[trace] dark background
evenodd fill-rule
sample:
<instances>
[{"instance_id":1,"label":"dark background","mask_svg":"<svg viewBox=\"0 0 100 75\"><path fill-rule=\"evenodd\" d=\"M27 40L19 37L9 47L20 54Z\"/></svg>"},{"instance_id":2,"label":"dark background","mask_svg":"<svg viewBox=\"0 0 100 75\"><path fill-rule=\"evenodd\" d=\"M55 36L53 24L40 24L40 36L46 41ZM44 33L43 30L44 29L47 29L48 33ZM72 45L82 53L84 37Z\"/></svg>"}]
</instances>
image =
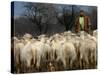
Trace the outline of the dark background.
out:
<instances>
[{"instance_id":1,"label":"dark background","mask_svg":"<svg viewBox=\"0 0 100 75\"><path fill-rule=\"evenodd\" d=\"M91 30L93 30L97 29L97 7L95 6L90 6L74 5L57 4L44 3L24 2L20 2L16 1L18 2L12 2L11 5L11 19L12 27L14 30L14 35L17 36L21 36L25 34L26 33L30 33L34 36L37 36L41 34L46 34L51 35L55 33L58 33L70 30L74 32L74 29L75 25L74 27L76 17L79 15L80 10L83 10L87 16L89 16L91 20Z\"/></svg>"}]
</instances>

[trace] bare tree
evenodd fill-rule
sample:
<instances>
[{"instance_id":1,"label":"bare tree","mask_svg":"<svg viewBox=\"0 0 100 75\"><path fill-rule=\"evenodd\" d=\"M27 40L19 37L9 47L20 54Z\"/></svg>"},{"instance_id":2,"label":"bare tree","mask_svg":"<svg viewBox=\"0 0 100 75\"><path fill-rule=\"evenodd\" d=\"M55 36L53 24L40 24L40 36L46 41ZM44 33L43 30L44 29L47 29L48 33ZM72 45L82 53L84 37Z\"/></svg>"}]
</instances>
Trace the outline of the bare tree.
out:
<instances>
[{"instance_id":1,"label":"bare tree","mask_svg":"<svg viewBox=\"0 0 100 75\"><path fill-rule=\"evenodd\" d=\"M43 30L42 31L43 27L45 27L44 31L46 34L48 27L48 25L50 21L53 17L54 16L53 13L54 15L53 10L54 9L52 5L53 4L49 4L37 3L27 3L23 6L26 8L26 12L24 14L33 24L34 22L36 26L37 24L38 30L39 28L40 34L41 34Z\"/></svg>"},{"instance_id":2,"label":"bare tree","mask_svg":"<svg viewBox=\"0 0 100 75\"><path fill-rule=\"evenodd\" d=\"M65 26L66 30L71 30L72 27L74 23L74 5L73 5L69 7L68 6L62 7L60 8L62 8L62 12L57 12L56 10L56 17L58 21L60 24ZM70 8L70 9L69 10L69 8Z\"/></svg>"}]
</instances>

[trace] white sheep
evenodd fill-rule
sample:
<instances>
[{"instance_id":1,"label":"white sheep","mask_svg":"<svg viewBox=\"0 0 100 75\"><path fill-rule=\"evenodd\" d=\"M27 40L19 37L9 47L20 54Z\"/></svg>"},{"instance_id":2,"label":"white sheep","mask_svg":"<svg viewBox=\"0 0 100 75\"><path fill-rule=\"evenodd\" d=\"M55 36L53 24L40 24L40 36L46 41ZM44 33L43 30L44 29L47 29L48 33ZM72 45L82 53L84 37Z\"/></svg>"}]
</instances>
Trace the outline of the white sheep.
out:
<instances>
[{"instance_id":1,"label":"white sheep","mask_svg":"<svg viewBox=\"0 0 100 75\"><path fill-rule=\"evenodd\" d=\"M81 39L79 48L80 52L80 60L85 60L83 61L87 64L84 65L86 68L88 64L89 66L89 57L88 56L90 56L92 58L94 56L96 56L96 43L93 39L92 41L90 37L91 37L89 34L87 39L87 33L85 36L85 33L84 35L82 31L82 34L80 36ZM82 62L80 61L80 66L82 66ZM94 58L95 60L96 58L97 57ZM92 60L93 59L91 59L91 60Z\"/></svg>"},{"instance_id":2,"label":"white sheep","mask_svg":"<svg viewBox=\"0 0 100 75\"><path fill-rule=\"evenodd\" d=\"M76 51L75 51L75 47L72 42L65 41L65 42L61 44L61 48L60 48L62 50L62 58L61 59L63 59L63 63L65 68L66 67L66 62L68 63L69 66L69 68L72 68L72 65L73 63L76 60ZM66 60L68 60L66 61ZM64 59L63 58L64 58ZM70 60L70 61L69 61ZM70 63L69 63L70 62Z\"/></svg>"},{"instance_id":3,"label":"white sheep","mask_svg":"<svg viewBox=\"0 0 100 75\"><path fill-rule=\"evenodd\" d=\"M70 59L70 64L69 62L71 68L72 66L72 64L75 59L76 59L76 55L75 48L72 42L68 42L68 39L66 42L66 40L63 36L61 41L59 38L60 37L56 37L55 41L52 41L52 46L54 51L56 52L57 58L56 60L59 61L60 60L63 64L64 68L66 68L66 63L67 61L66 60Z\"/></svg>"},{"instance_id":4,"label":"white sheep","mask_svg":"<svg viewBox=\"0 0 100 75\"><path fill-rule=\"evenodd\" d=\"M43 61L46 62L50 60L50 62L53 61L57 62L61 61L63 65L63 66L66 70L67 67L72 69L73 68L73 64L76 59L78 63L79 61L80 68L84 68L89 66L87 65L90 65L90 62L93 63L95 62L96 64L97 59L96 55L97 49L96 51L97 47L97 38L95 37L97 32L96 30L94 31L93 32L93 36L89 34L84 31L81 31L77 34L70 32L72 31L68 31L61 33L57 33L49 37L46 36L48 35L43 34L39 36L38 35L38 39L33 38L31 34L26 33L21 39L19 39L16 37L14 37L14 58L16 62L17 65L21 60L21 64L22 64L28 68L30 68L32 66L31 63L32 61L33 65L36 65L36 68L39 69L40 69L42 60Z\"/></svg>"},{"instance_id":5,"label":"white sheep","mask_svg":"<svg viewBox=\"0 0 100 75\"><path fill-rule=\"evenodd\" d=\"M44 54L43 48L44 50L44 44L42 42L38 41L34 43L34 47L36 51L36 57L35 55L37 62L36 61L36 66L39 70L40 66L41 58L43 58Z\"/></svg>"},{"instance_id":6,"label":"white sheep","mask_svg":"<svg viewBox=\"0 0 100 75\"><path fill-rule=\"evenodd\" d=\"M16 39L14 39L14 52L13 50L14 54L14 64L17 69L17 72L19 72L19 64L21 64L20 61L20 52L24 46L24 45L20 40Z\"/></svg>"},{"instance_id":7,"label":"white sheep","mask_svg":"<svg viewBox=\"0 0 100 75\"><path fill-rule=\"evenodd\" d=\"M20 58L22 65L28 67L26 68L30 68L31 64L31 59L32 61L33 56L31 48L31 42L29 40L25 45L20 51Z\"/></svg>"}]
</instances>

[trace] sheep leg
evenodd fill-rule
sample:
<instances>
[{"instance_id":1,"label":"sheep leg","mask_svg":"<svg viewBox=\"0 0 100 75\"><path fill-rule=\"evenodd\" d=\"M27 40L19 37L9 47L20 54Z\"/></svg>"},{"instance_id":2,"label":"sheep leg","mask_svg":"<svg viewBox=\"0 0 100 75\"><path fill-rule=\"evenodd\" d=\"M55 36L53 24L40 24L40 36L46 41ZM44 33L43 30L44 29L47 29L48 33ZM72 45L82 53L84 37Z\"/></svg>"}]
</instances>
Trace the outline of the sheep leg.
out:
<instances>
[{"instance_id":1,"label":"sheep leg","mask_svg":"<svg viewBox=\"0 0 100 75\"><path fill-rule=\"evenodd\" d=\"M85 56L85 60L84 65L85 68L88 68L89 62L88 58Z\"/></svg>"},{"instance_id":2,"label":"sheep leg","mask_svg":"<svg viewBox=\"0 0 100 75\"><path fill-rule=\"evenodd\" d=\"M79 65L80 63L80 69L83 69L83 57L84 59L82 52L80 52Z\"/></svg>"},{"instance_id":3,"label":"sheep leg","mask_svg":"<svg viewBox=\"0 0 100 75\"><path fill-rule=\"evenodd\" d=\"M66 61L63 57L61 60L63 64L64 69L66 69Z\"/></svg>"},{"instance_id":4,"label":"sheep leg","mask_svg":"<svg viewBox=\"0 0 100 75\"><path fill-rule=\"evenodd\" d=\"M71 59L70 62L70 69L72 69L73 65L73 63L74 59Z\"/></svg>"},{"instance_id":5,"label":"sheep leg","mask_svg":"<svg viewBox=\"0 0 100 75\"><path fill-rule=\"evenodd\" d=\"M27 67L30 67L31 61L32 60L28 60L27 63Z\"/></svg>"},{"instance_id":6,"label":"sheep leg","mask_svg":"<svg viewBox=\"0 0 100 75\"><path fill-rule=\"evenodd\" d=\"M57 54L57 58L56 61L60 61L58 60L62 59L62 53L61 52L57 52L59 53L55 53ZM63 56L63 58L64 58L64 57Z\"/></svg>"},{"instance_id":7,"label":"sheep leg","mask_svg":"<svg viewBox=\"0 0 100 75\"><path fill-rule=\"evenodd\" d=\"M55 58L55 50L53 50L52 53L52 60L56 59Z\"/></svg>"},{"instance_id":8,"label":"sheep leg","mask_svg":"<svg viewBox=\"0 0 100 75\"><path fill-rule=\"evenodd\" d=\"M37 58L37 63L36 64L38 70L40 66L40 55L38 55Z\"/></svg>"},{"instance_id":9,"label":"sheep leg","mask_svg":"<svg viewBox=\"0 0 100 75\"><path fill-rule=\"evenodd\" d=\"M80 59L79 62L80 69L82 69L83 63L83 59Z\"/></svg>"},{"instance_id":10,"label":"sheep leg","mask_svg":"<svg viewBox=\"0 0 100 75\"><path fill-rule=\"evenodd\" d=\"M35 57L36 59L36 54L34 49L33 56L33 63L34 65L36 61Z\"/></svg>"}]
</instances>

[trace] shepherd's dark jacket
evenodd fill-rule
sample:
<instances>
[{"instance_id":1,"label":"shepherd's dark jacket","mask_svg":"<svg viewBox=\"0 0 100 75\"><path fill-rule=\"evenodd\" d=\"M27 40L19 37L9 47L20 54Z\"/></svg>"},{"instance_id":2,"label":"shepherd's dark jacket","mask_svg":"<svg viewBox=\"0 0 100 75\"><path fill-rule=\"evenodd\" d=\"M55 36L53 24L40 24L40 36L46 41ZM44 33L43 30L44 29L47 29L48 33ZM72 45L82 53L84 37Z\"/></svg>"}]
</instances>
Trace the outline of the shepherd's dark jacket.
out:
<instances>
[{"instance_id":1,"label":"shepherd's dark jacket","mask_svg":"<svg viewBox=\"0 0 100 75\"><path fill-rule=\"evenodd\" d=\"M90 21L90 17L86 16L82 16L84 17L84 31L89 32L89 27ZM78 32L82 29L80 27L79 18L81 16L78 16L75 21L75 31Z\"/></svg>"}]
</instances>

